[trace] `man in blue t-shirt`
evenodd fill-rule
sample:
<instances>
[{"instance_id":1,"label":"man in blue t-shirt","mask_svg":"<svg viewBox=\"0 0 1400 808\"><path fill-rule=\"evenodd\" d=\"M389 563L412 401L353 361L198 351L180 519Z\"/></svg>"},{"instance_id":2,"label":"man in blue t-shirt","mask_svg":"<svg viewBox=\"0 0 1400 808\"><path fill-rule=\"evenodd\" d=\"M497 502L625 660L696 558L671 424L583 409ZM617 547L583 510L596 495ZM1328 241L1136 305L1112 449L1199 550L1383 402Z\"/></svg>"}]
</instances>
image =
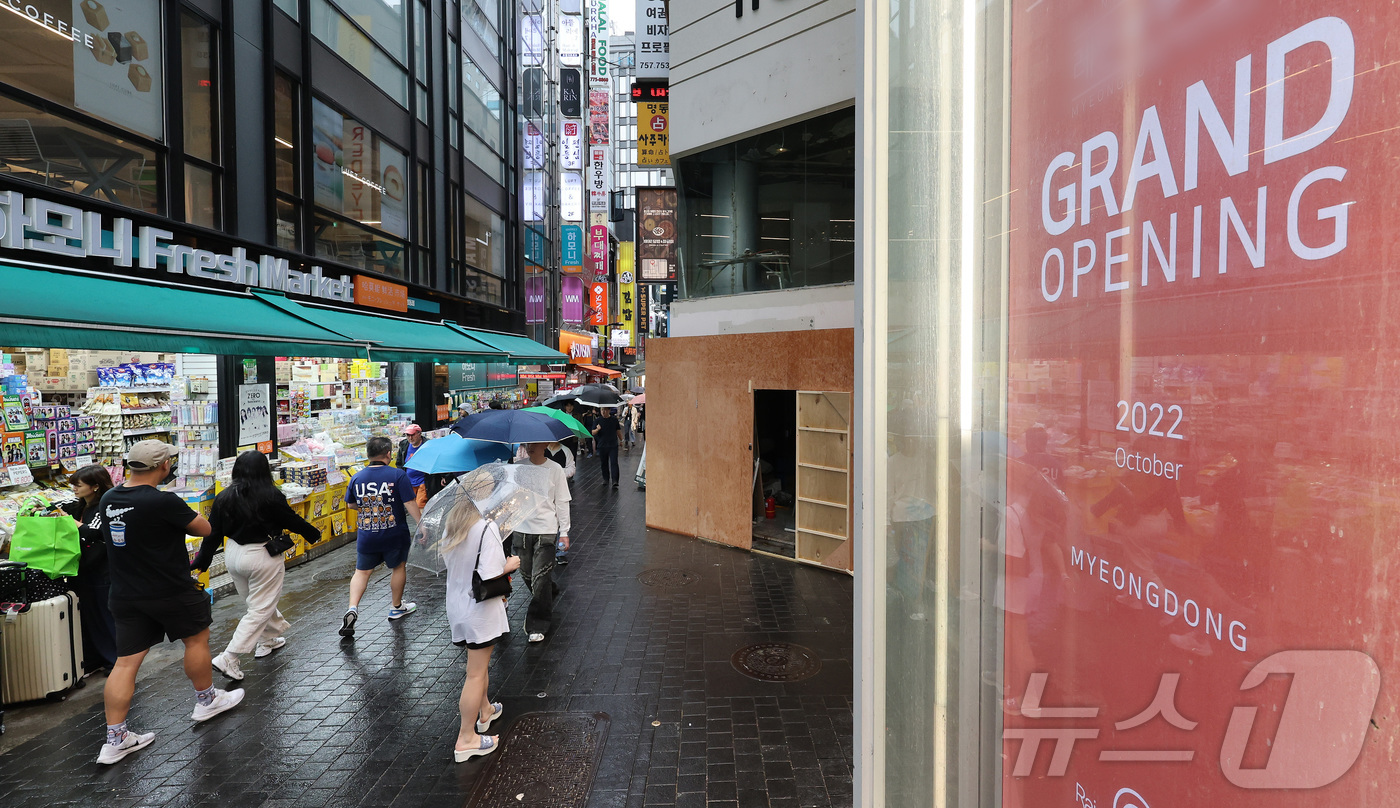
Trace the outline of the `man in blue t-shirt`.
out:
<instances>
[{"instance_id":1,"label":"man in blue t-shirt","mask_svg":"<svg viewBox=\"0 0 1400 808\"><path fill-rule=\"evenodd\" d=\"M387 619L397 620L416 610L416 604L402 599L406 578L406 561L411 541L407 515L411 513L415 520L421 519L421 511L415 499L415 492L405 471L388 465L394 448L389 438L375 437L368 441L369 466L354 476L347 486L345 500L348 507L357 512L357 565L351 582L349 605L339 632L342 637L353 638L359 603L366 589L371 572L382 562L391 570L392 606Z\"/></svg>"}]
</instances>

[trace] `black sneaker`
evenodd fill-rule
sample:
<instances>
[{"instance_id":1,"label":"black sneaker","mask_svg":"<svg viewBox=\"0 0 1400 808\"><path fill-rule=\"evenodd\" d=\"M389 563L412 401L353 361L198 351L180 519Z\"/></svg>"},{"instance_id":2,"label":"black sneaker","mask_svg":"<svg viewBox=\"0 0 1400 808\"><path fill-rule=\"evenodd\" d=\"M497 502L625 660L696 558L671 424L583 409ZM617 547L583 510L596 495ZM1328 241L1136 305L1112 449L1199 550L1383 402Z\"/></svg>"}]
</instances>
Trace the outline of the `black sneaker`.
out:
<instances>
[{"instance_id":1,"label":"black sneaker","mask_svg":"<svg viewBox=\"0 0 1400 808\"><path fill-rule=\"evenodd\" d=\"M354 628L358 615L357 610L351 609L346 612L343 618L343 623L339 631L340 636L350 638L354 638L355 628Z\"/></svg>"},{"instance_id":2,"label":"black sneaker","mask_svg":"<svg viewBox=\"0 0 1400 808\"><path fill-rule=\"evenodd\" d=\"M569 564L569 560L567 556L557 556L556 559L556 566L566 566Z\"/></svg>"},{"instance_id":3,"label":"black sneaker","mask_svg":"<svg viewBox=\"0 0 1400 808\"><path fill-rule=\"evenodd\" d=\"M619 488L619 483L617 482L613 482L612 485L612 489L614 490L618 490Z\"/></svg>"}]
</instances>

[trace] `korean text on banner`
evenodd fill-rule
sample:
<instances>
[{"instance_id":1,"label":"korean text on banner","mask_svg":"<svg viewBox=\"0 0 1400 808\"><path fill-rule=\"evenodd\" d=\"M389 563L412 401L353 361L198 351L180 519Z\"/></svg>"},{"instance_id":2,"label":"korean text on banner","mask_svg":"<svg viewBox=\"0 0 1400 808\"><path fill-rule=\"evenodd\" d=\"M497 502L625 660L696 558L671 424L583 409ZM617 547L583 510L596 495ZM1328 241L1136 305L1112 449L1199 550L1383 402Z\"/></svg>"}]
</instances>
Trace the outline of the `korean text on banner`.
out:
<instances>
[{"instance_id":1,"label":"korean text on banner","mask_svg":"<svg viewBox=\"0 0 1400 808\"><path fill-rule=\"evenodd\" d=\"M608 248L609 237L607 224L596 223L590 226L590 260L593 267L594 278L607 279L609 259Z\"/></svg>"},{"instance_id":2,"label":"korean text on banner","mask_svg":"<svg viewBox=\"0 0 1400 808\"><path fill-rule=\"evenodd\" d=\"M572 224L566 224L561 227L561 271L573 274L581 273L583 269L584 245L584 238L583 229L580 225Z\"/></svg>"},{"instance_id":3,"label":"korean text on banner","mask_svg":"<svg viewBox=\"0 0 1400 808\"><path fill-rule=\"evenodd\" d=\"M638 114L637 165L646 165L669 166L671 161L669 151L669 115L667 102L647 102L638 104Z\"/></svg>"},{"instance_id":4,"label":"korean text on banner","mask_svg":"<svg viewBox=\"0 0 1400 808\"><path fill-rule=\"evenodd\" d=\"M583 122L571 120L564 120L561 124L560 156L561 166L565 169L578 171L583 169Z\"/></svg>"},{"instance_id":5,"label":"korean text on banner","mask_svg":"<svg viewBox=\"0 0 1400 808\"><path fill-rule=\"evenodd\" d=\"M665 0L636 0L635 8L636 16L636 77L640 79L658 78L669 79L669 28Z\"/></svg>"},{"instance_id":6,"label":"korean text on banner","mask_svg":"<svg viewBox=\"0 0 1400 808\"><path fill-rule=\"evenodd\" d=\"M629 347L637 344L636 338L637 330L637 297L638 285L635 278L634 261L634 242L621 242L618 246L617 261L619 318L622 324L621 329L627 331L627 339L624 345Z\"/></svg>"},{"instance_id":7,"label":"korean text on banner","mask_svg":"<svg viewBox=\"0 0 1400 808\"><path fill-rule=\"evenodd\" d=\"M598 146L605 146L609 144L610 130L609 120L610 94L607 90L590 90L589 95L589 140L591 145Z\"/></svg>"},{"instance_id":8,"label":"korean text on banner","mask_svg":"<svg viewBox=\"0 0 1400 808\"><path fill-rule=\"evenodd\" d=\"M608 166L608 149L604 147L591 147L590 152L590 158L588 179L589 207L590 212L607 212L609 207L609 194L607 164Z\"/></svg>"},{"instance_id":9,"label":"korean text on banner","mask_svg":"<svg viewBox=\"0 0 1400 808\"><path fill-rule=\"evenodd\" d=\"M1050 13L1035 0L1014 0L1009 115L1008 228L1006 434L983 444L983 467L1005 469L1003 568L997 570L1006 702L1001 792L1007 806L1351 805L1400 790L1400 775L1374 728L1397 707L1392 685L1400 671L1400 651L1366 615L1396 614L1393 471L1400 448L1400 421L1362 414L1393 411L1397 305L1376 295L1396 273L1373 259L1393 250L1395 100L1400 94L1392 33L1400 24L1400 7L1323 2L1159 6L1064 0ZM1091 42L1105 62L1128 57L1132 68L1085 59L1078 44ZM1035 759L1038 740L1052 737L1057 757ZM1141 51L1123 33L1151 29Z\"/></svg>"}]
</instances>

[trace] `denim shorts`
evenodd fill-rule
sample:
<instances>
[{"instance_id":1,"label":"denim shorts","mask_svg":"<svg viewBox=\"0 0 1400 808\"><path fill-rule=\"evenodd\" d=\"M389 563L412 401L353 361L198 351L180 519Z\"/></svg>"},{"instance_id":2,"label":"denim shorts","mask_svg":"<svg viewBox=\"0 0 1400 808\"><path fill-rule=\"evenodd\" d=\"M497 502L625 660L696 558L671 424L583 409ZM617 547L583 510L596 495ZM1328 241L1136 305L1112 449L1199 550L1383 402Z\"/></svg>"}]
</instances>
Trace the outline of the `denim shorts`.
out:
<instances>
[{"instance_id":1,"label":"denim shorts","mask_svg":"<svg viewBox=\"0 0 1400 808\"><path fill-rule=\"evenodd\" d=\"M410 548L411 540L405 540L398 546L379 551L367 551L357 548L356 570L373 570L382 563L389 569L395 569L405 562Z\"/></svg>"}]
</instances>

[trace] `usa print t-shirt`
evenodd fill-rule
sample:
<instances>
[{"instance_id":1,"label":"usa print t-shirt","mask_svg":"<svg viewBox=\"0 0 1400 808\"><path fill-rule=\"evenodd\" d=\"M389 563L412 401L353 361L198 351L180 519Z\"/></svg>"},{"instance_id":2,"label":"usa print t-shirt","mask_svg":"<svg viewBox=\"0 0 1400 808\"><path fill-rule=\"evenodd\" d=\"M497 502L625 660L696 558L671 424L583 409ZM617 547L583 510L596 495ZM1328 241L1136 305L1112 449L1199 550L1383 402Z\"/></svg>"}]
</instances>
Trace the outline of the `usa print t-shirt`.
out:
<instances>
[{"instance_id":1,"label":"usa print t-shirt","mask_svg":"<svg viewBox=\"0 0 1400 808\"><path fill-rule=\"evenodd\" d=\"M357 546L364 551L380 551L394 548L410 539L405 504L415 498L415 492L404 470L378 463L374 463L354 476L347 487L345 502L358 508L357 527Z\"/></svg>"}]
</instances>

